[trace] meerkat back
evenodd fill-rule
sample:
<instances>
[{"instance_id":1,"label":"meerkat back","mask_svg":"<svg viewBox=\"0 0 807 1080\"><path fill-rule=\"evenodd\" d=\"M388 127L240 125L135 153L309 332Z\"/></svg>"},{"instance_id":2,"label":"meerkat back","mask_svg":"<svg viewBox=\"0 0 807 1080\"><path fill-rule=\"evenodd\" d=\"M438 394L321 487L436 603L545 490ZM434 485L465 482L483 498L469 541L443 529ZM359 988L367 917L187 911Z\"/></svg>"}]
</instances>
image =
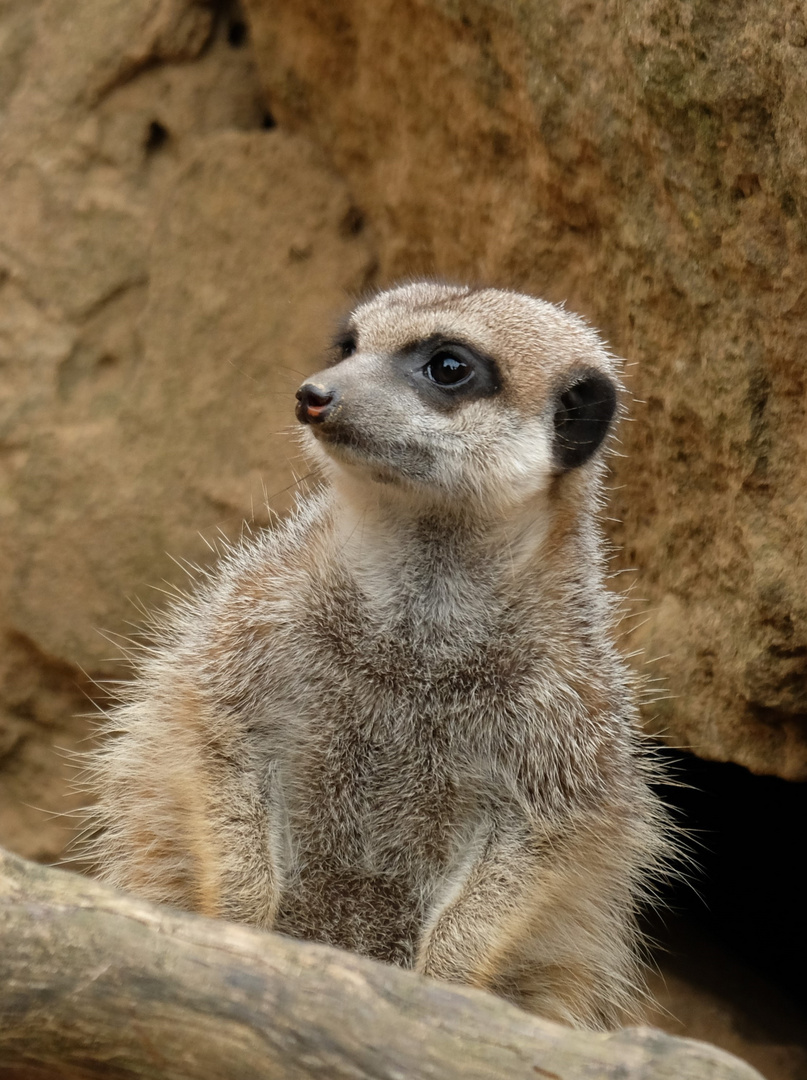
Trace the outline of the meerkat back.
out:
<instances>
[{"instance_id":1,"label":"meerkat back","mask_svg":"<svg viewBox=\"0 0 807 1080\"><path fill-rule=\"evenodd\" d=\"M122 704L109 714L109 735L91 763L99 798L94 820L100 876L147 898L343 947L436 977L484 987L550 1019L607 1028L632 1013L642 982L636 915L671 851L663 810L650 789L655 767L639 736L633 680L614 646L615 605L604 586L602 543L596 519L602 499L603 451L619 407L617 366L590 328L562 309L517 293L421 283L386 291L356 308L341 325L326 367L298 390L297 413L308 452L324 473L324 486L282 524L230 550L192 596L170 609Z\"/></svg>"}]
</instances>

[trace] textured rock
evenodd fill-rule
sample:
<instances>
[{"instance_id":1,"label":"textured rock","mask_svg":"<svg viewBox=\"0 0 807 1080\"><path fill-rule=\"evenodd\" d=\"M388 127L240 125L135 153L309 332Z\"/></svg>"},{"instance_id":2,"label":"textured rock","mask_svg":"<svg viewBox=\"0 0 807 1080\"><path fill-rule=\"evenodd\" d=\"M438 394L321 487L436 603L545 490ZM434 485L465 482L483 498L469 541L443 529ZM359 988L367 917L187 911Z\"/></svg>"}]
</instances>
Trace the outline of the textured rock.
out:
<instances>
[{"instance_id":1,"label":"textured rock","mask_svg":"<svg viewBox=\"0 0 807 1080\"><path fill-rule=\"evenodd\" d=\"M652 669L674 695L648 709L648 725L676 745L788 778L807 778L807 599L804 390L807 314L807 36L802 5L769 2L716 5L709 0L582 0L550 5L514 0L332 0L248 0L259 66L272 109L281 121L316 139L343 174L379 237L380 280L432 271L450 278L478 277L566 301L605 330L614 350L632 359L633 420L622 433L626 458L616 470L614 538L623 546L615 567L636 567L635 592L649 604L631 643L660 660Z\"/></svg>"},{"instance_id":2,"label":"textured rock","mask_svg":"<svg viewBox=\"0 0 807 1080\"><path fill-rule=\"evenodd\" d=\"M119 675L117 638L142 618L131 599L153 609L161 599L150 587L187 581L170 556L205 562L219 533L237 536L244 520L266 521L265 495L281 510L294 479L291 447L280 432L293 422L293 392L307 371L318 369L324 327L372 269L372 255L345 188L309 144L283 132L268 130L248 52L241 43L237 12L212 24L211 6L177 2L97 3L80 7L59 0L19 1L0 12L0 101L4 110L0 147L3 212L0 216L0 628L0 836L7 845L34 858L55 858L64 846L71 824L54 815L73 807L62 750L75 750L87 733L88 696L103 703L104 689L91 681Z\"/></svg>"}]
</instances>

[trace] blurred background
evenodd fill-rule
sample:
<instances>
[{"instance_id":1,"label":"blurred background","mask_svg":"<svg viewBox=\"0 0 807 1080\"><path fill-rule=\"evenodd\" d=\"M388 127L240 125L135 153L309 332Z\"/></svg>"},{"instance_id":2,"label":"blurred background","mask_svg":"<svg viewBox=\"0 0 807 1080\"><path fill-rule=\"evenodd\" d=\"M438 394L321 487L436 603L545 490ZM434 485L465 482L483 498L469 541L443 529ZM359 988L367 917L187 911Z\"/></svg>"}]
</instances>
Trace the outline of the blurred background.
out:
<instances>
[{"instance_id":1,"label":"blurred background","mask_svg":"<svg viewBox=\"0 0 807 1080\"><path fill-rule=\"evenodd\" d=\"M268 524L267 502L281 513L306 470L290 437L294 389L320 362L333 322L362 290L421 274L520 288L579 311L626 360L632 402L612 476L608 529L615 546L613 585L631 596L623 645L647 679L646 729L665 743L679 782L664 792L696 839L699 868L651 929L659 941L655 1024L721 1044L755 1064L769 1080L807 1077L804 970L807 954L800 853L807 814L807 422L807 11L792 0L407 0L250 0L244 5L183 0L0 0L0 844L33 859L57 861L72 833L68 754L85 746L106 681L126 675L119 646L170 588L188 581L178 559L207 565L216 536L238 537L244 521Z\"/></svg>"}]
</instances>

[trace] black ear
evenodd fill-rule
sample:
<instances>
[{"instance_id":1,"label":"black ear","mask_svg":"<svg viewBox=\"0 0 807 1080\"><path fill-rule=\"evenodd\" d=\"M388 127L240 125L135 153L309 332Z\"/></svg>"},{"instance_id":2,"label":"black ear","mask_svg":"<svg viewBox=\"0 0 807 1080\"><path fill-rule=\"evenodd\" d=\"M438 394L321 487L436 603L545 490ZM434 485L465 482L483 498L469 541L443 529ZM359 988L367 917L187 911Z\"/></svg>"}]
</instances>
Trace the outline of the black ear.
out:
<instances>
[{"instance_id":1,"label":"black ear","mask_svg":"<svg viewBox=\"0 0 807 1080\"><path fill-rule=\"evenodd\" d=\"M553 452L556 464L563 471L575 468L588 461L604 440L616 410L617 400L615 384L606 376L594 371L584 373L569 387L558 394L554 419L555 434Z\"/></svg>"}]
</instances>

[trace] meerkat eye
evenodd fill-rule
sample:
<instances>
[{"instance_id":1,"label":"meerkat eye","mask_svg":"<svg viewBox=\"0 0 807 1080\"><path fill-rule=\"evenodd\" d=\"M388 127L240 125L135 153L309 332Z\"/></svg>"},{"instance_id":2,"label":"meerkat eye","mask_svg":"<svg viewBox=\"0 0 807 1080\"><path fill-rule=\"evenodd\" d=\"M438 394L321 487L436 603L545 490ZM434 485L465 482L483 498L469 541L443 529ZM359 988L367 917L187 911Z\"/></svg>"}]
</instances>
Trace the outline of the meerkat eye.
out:
<instances>
[{"instance_id":1,"label":"meerkat eye","mask_svg":"<svg viewBox=\"0 0 807 1080\"><path fill-rule=\"evenodd\" d=\"M345 332L336 338L334 344L340 359L345 359L353 355L357 349L357 343L355 335L350 332Z\"/></svg>"},{"instance_id":2,"label":"meerkat eye","mask_svg":"<svg viewBox=\"0 0 807 1080\"><path fill-rule=\"evenodd\" d=\"M432 357L423 369L426 376L433 382L443 386L456 386L467 382L474 372L470 365L449 351L441 350Z\"/></svg>"}]
</instances>

